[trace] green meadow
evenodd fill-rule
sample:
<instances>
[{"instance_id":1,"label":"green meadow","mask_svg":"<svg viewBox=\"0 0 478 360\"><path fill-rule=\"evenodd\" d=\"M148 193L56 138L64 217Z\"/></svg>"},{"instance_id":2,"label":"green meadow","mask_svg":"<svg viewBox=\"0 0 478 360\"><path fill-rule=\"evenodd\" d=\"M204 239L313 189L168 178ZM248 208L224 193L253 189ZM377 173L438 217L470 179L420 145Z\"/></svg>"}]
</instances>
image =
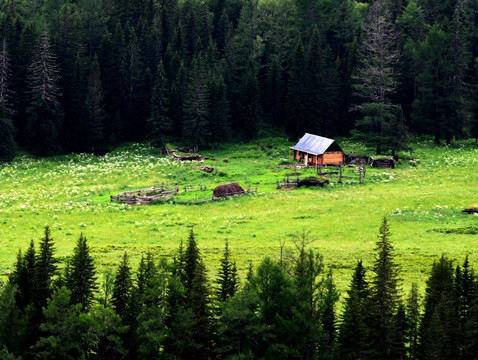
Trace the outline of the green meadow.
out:
<instances>
[{"instance_id":1,"label":"green meadow","mask_svg":"<svg viewBox=\"0 0 478 360\"><path fill-rule=\"evenodd\" d=\"M0 165L0 276L10 273L19 249L26 250L31 240L38 242L46 225L51 227L57 257L63 260L70 256L81 232L86 236L100 274L116 268L123 253L128 252L134 267L139 262L141 254L150 251L159 256L171 256L193 226L210 275L214 276L227 239L242 276L252 261L254 267L265 255L278 259L282 242L287 253L294 250L294 236L304 234L313 242L309 245L321 253L328 268L332 268L338 289L344 291L349 283L352 269L360 258L368 268L372 265L376 238L383 216L388 218L396 251L396 258L402 269L403 288L407 290L414 281L423 287L432 262L443 254L461 264L466 254L475 265L478 260L478 216L462 213L463 208L478 204L478 147L473 141L459 142L450 146L435 147L430 139L414 143L410 152L401 154L406 160L399 163L395 169L367 169L365 183L330 184L323 188L301 188L290 191L278 190L276 184L295 170L276 167L289 162L289 142L280 138L269 138L246 144L227 145L218 150L201 150L201 154L210 158L202 163L173 161L145 144L128 144L102 157L84 154L76 154L40 159L22 155L12 163ZM186 194L186 199L210 197L214 186L235 180L245 188L258 188L258 193L197 205L167 203L135 206L110 202L110 196L121 192L163 184L183 186L207 186L206 190ZM347 153L374 154L351 140L338 141ZM215 167L211 174L198 170L203 165ZM316 169L298 170L302 175L313 175Z\"/></svg>"}]
</instances>

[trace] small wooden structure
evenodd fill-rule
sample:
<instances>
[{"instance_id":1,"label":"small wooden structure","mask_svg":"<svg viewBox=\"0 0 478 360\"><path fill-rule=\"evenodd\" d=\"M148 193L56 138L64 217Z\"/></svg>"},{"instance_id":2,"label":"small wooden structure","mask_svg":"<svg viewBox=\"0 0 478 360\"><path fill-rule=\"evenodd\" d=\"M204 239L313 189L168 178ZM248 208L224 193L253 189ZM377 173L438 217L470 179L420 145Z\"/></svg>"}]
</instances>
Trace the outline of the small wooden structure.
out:
<instances>
[{"instance_id":1,"label":"small wooden structure","mask_svg":"<svg viewBox=\"0 0 478 360\"><path fill-rule=\"evenodd\" d=\"M289 148L294 151L294 159L298 161L303 161L305 166L312 166L314 167L326 165L343 165L345 162L345 153L335 140L307 133L306 133L295 146Z\"/></svg>"}]
</instances>

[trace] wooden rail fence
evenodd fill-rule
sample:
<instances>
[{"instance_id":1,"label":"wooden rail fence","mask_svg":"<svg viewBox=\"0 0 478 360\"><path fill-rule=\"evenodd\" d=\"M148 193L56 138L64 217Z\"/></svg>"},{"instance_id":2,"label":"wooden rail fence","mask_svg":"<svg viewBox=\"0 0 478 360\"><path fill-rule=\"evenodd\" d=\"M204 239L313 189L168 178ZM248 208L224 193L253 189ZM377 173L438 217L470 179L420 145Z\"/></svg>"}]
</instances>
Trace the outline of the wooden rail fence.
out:
<instances>
[{"instance_id":1,"label":"wooden rail fence","mask_svg":"<svg viewBox=\"0 0 478 360\"><path fill-rule=\"evenodd\" d=\"M182 189L182 193L187 192L202 191L207 190L207 186L183 186L185 187L161 185L148 188L125 192L110 196L110 200L113 202L121 202L132 205L141 204L150 204L156 202L166 202L171 201L177 204L199 204L213 201L222 200L229 197L255 193L257 193L258 188L249 188L244 192L228 194L222 197L216 197L213 195L209 197L190 199L182 199L177 197Z\"/></svg>"}]
</instances>

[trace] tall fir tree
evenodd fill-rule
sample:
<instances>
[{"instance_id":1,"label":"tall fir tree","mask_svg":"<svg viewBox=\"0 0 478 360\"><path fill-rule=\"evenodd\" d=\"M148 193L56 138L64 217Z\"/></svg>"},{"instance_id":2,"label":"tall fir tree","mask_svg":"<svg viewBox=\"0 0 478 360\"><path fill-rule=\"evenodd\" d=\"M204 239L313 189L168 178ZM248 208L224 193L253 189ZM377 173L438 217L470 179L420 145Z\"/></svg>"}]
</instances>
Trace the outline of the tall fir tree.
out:
<instances>
[{"instance_id":1,"label":"tall fir tree","mask_svg":"<svg viewBox=\"0 0 478 360\"><path fill-rule=\"evenodd\" d=\"M287 89L286 117L287 128L290 138L295 140L301 136L306 132L313 132L308 130L310 128L308 112L308 100L307 87L305 86L307 77L305 70L305 57L303 44L301 39L299 38L297 45L291 57Z\"/></svg>"},{"instance_id":2,"label":"tall fir tree","mask_svg":"<svg viewBox=\"0 0 478 360\"><path fill-rule=\"evenodd\" d=\"M66 279L66 286L71 292L71 300L72 304L81 304L82 308L82 311L87 312L91 305L98 287L96 283L96 270L93 262L93 258L90 254L90 250L87 244L87 238L82 234L81 234L73 253L73 255L69 263L69 269L68 276Z\"/></svg>"},{"instance_id":3,"label":"tall fir tree","mask_svg":"<svg viewBox=\"0 0 478 360\"><path fill-rule=\"evenodd\" d=\"M29 145L32 150L40 155L50 155L60 151L60 145L61 115L58 98L61 94L59 86L60 72L58 65L49 40L49 35L45 26L36 45L35 50L32 57L32 61L28 68L27 81L28 90L27 88L28 105L27 110L28 118L29 140Z\"/></svg>"},{"instance_id":4,"label":"tall fir tree","mask_svg":"<svg viewBox=\"0 0 478 360\"><path fill-rule=\"evenodd\" d=\"M151 105L151 115L147 123L148 132L154 146L161 147L165 145L165 135L171 132L172 128L172 122L169 115L170 97L168 82L164 69L163 63L161 60L157 67L156 76L152 90Z\"/></svg>"},{"instance_id":5,"label":"tall fir tree","mask_svg":"<svg viewBox=\"0 0 478 360\"><path fill-rule=\"evenodd\" d=\"M208 101L207 84L206 79L207 75L206 64L203 53L199 53L192 62L188 77L187 94L183 104L183 136L194 145L198 146L207 144L209 133L208 108Z\"/></svg>"},{"instance_id":6,"label":"tall fir tree","mask_svg":"<svg viewBox=\"0 0 478 360\"><path fill-rule=\"evenodd\" d=\"M131 268L129 264L127 253L125 252L115 275L112 298L112 304L115 311L122 319L126 315L127 308L132 289L133 283L131 275Z\"/></svg>"},{"instance_id":7,"label":"tall fir tree","mask_svg":"<svg viewBox=\"0 0 478 360\"><path fill-rule=\"evenodd\" d=\"M2 287L0 295L0 347L6 347L11 353L18 354L22 354L22 332L24 329L25 323L25 319L22 315L21 311L17 305L16 298L17 287L9 282L4 286Z\"/></svg>"},{"instance_id":8,"label":"tall fir tree","mask_svg":"<svg viewBox=\"0 0 478 360\"><path fill-rule=\"evenodd\" d=\"M6 118L13 114L13 109L12 86L11 81L12 83L11 62L11 58L9 50L7 45L7 41L4 36L0 44L0 118Z\"/></svg>"},{"instance_id":9,"label":"tall fir tree","mask_svg":"<svg viewBox=\"0 0 478 360\"><path fill-rule=\"evenodd\" d=\"M457 302L455 290L455 281L452 261L443 256L432 265L432 270L427 282L424 306L424 310L419 330L420 334L420 356L426 358L430 358L434 357L443 359L460 356L460 336L461 331L459 317L457 314Z\"/></svg>"},{"instance_id":10,"label":"tall fir tree","mask_svg":"<svg viewBox=\"0 0 478 360\"><path fill-rule=\"evenodd\" d=\"M86 112L83 119L82 130L82 151L93 151L101 146L104 140L104 123L106 118L106 114L104 108L104 98L103 87L101 79L101 75L98 56L96 54L91 62L89 74L87 80L87 91L85 105Z\"/></svg>"},{"instance_id":11,"label":"tall fir tree","mask_svg":"<svg viewBox=\"0 0 478 360\"><path fill-rule=\"evenodd\" d=\"M221 302L225 302L229 298L234 296L238 289L239 285L237 271L235 271L235 262L231 258L231 254L229 249L229 245L228 241L226 241L223 258L220 261L220 266L217 277L217 286L216 293L217 299Z\"/></svg>"},{"instance_id":12,"label":"tall fir tree","mask_svg":"<svg viewBox=\"0 0 478 360\"><path fill-rule=\"evenodd\" d=\"M418 359L419 337L419 330L421 313L420 312L420 297L416 283L412 283L412 286L408 297L406 306L406 310L408 321L408 331L406 335L408 346L408 358L411 360Z\"/></svg>"},{"instance_id":13,"label":"tall fir tree","mask_svg":"<svg viewBox=\"0 0 478 360\"><path fill-rule=\"evenodd\" d=\"M368 11L363 27L363 38L358 51L359 61L354 78L356 82L355 86L356 96L360 101L357 106L363 117L356 122L356 127L353 133L354 137L364 141L368 144L375 147L377 155L386 150L397 150L390 148L389 138L395 136L395 132L387 129L394 118L393 113L394 105L391 101L397 87L397 80L396 63L399 57L395 29L391 21L388 7L385 1L377 0L372 3Z\"/></svg>"},{"instance_id":14,"label":"tall fir tree","mask_svg":"<svg viewBox=\"0 0 478 360\"><path fill-rule=\"evenodd\" d=\"M394 316L398 305L399 287L399 270L398 265L395 260L395 255L394 248L390 240L391 235L389 226L386 218L384 218L381 224L375 250L376 256L373 268L374 274L371 283L371 308L370 328L372 357L382 359L389 358L393 356L392 352L396 346L392 341L394 322Z\"/></svg>"},{"instance_id":15,"label":"tall fir tree","mask_svg":"<svg viewBox=\"0 0 478 360\"><path fill-rule=\"evenodd\" d=\"M338 340L340 347L340 356L344 359L356 359L367 358L369 353L369 329L368 324L370 304L370 289L365 277L365 270L361 260L356 265L348 292L348 296L345 301L342 317L342 321L339 328L339 336Z\"/></svg>"}]
</instances>

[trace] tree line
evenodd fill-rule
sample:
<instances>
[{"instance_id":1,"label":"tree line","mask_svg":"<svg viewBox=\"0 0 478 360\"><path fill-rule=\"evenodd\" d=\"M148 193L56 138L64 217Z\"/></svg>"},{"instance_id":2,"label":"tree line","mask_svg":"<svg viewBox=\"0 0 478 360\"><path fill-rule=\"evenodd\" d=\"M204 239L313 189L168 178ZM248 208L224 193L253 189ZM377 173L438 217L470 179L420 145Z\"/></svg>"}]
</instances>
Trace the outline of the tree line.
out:
<instances>
[{"instance_id":1,"label":"tree line","mask_svg":"<svg viewBox=\"0 0 478 360\"><path fill-rule=\"evenodd\" d=\"M378 152L406 148L410 134L432 134L436 143L458 137L478 136L476 83L477 75L477 0L445 0L438 3L426 0L296 0L270 1L248 0L102 0L1 0L0 6L0 157L9 161L15 154L15 142L36 155L50 155L65 151L100 152L119 142L148 140L161 147L168 137L193 145L212 146L232 140L248 140L265 133L285 133L294 140L307 131L325 136L352 135L375 146Z\"/></svg>"},{"instance_id":2,"label":"tree line","mask_svg":"<svg viewBox=\"0 0 478 360\"><path fill-rule=\"evenodd\" d=\"M357 262L339 315L336 309L339 297L331 270L326 270L322 256L311 248L307 233L296 236L294 250L275 261L266 256L254 270L250 265L246 278L240 282L232 254L227 241L215 280L209 279L193 230L172 257L155 257L151 252L143 256L134 274L127 253L99 289L96 269L85 237L81 235L72 254L59 270L60 261L55 255L54 241L47 226L36 250L33 240L25 253L19 252L14 268L0 292L0 358L6 359L321 359L476 359L478 352L478 304L477 279L467 258L462 266L456 266L444 256L433 263L427 282L424 300L413 283L408 297L401 294L400 270L397 264L388 223L385 217L380 227L372 269L367 272L361 260Z\"/></svg>"}]
</instances>

